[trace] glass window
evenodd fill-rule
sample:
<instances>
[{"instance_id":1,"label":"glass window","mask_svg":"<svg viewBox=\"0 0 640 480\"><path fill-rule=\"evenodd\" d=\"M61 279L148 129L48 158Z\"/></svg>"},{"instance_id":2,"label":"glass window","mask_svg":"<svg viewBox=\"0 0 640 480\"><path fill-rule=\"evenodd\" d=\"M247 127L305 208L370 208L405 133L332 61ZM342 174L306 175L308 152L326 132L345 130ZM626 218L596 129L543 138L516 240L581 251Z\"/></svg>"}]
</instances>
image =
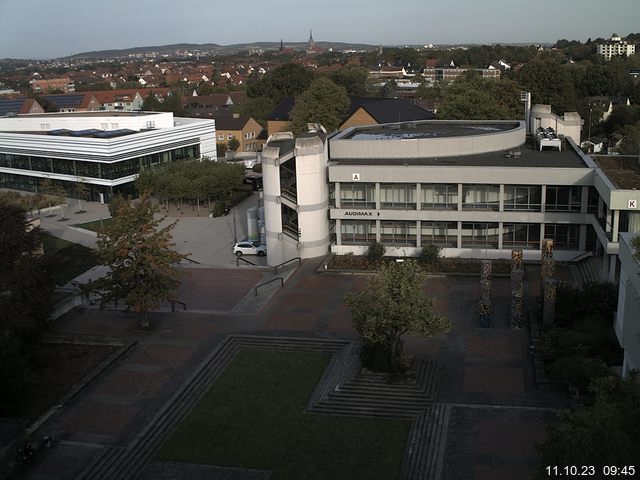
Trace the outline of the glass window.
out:
<instances>
[{"instance_id":1,"label":"glass window","mask_svg":"<svg viewBox=\"0 0 640 480\"><path fill-rule=\"evenodd\" d=\"M508 249L512 248L529 249L536 249L540 248L540 224L532 224L516 223L514 224L503 224L503 248Z\"/></svg>"},{"instance_id":2,"label":"glass window","mask_svg":"<svg viewBox=\"0 0 640 480\"><path fill-rule=\"evenodd\" d=\"M139 173L140 168L140 162L138 158L102 165L102 178L109 179L118 179Z\"/></svg>"},{"instance_id":3,"label":"glass window","mask_svg":"<svg viewBox=\"0 0 640 480\"><path fill-rule=\"evenodd\" d=\"M49 158L41 157L31 157L32 169L37 171L46 172L51 172L51 161Z\"/></svg>"},{"instance_id":4,"label":"glass window","mask_svg":"<svg viewBox=\"0 0 640 480\"><path fill-rule=\"evenodd\" d=\"M421 184L421 203L423 209L434 208L457 209L458 199L458 184Z\"/></svg>"},{"instance_id":5,"label":"glass window","mask_svg":"<svg viewBox=\"0 0 640 480\"><path fill-rule=\"evenodd\" d=\"M20 155L12 155L11 161L12 167L13 168L26 170L30 170L31 169L31 165L29 159L29 157Z\"/></svg>"},{"instance_id":6,"label":"glass window","mask_svg":"<svg viewBox=\"0 0 640 480\"><path fill-rule=\"evenodd\" d=\"M75 166L73 160L61 159L56 159L52 159L53 168L53 172L58 173L70 175L75 175Z\"/></svg>"},{"instance_id":7,"label":"glass window","mask_svg":"<svg viewBox=\"0 0 640 480\"><path fill-rule=\"evenodd\" d=\"M416 232L417 230L415 222L397 221L381 221L381 243L394 246L416 246Z\"/></svg>"},{"instance_id":8,"label":"glass window","mask_svg":"<svg viewBox=\"0 0 640 480\"><path fill-rule=\"evenodd\" d=\"M581 186L546 186L546 211L563 211L580 212L581 208Z\"/></svg>"},{"instance_id":9,"label":"glass window","mask_svg":"<svg viewBox=\"0 0 640 480\"><path fill-rule=\"evenodd\" d=\"M341 220L341 234L342 244L351 245L358 245L369 244L376 240L376 221L354 220L355 221Z\"/></svg>"},{"instance_id":10,"label":"glass window","mask_svg":"<svg viewBox=\"0 0 640 480\"><path fill-rule=\"evenodd\" d=\"M342 208L375 208L375 184L365 183L342 183L340 186L340 202Z\"/></svg>"},{"instance_id":11,"label":"glass window","mask_svg":"<svg viewBox=\"0 0 640 480\"><path fill-rule=\"evenodd\" d=\"M421 244L424 246L431 244L443 247L457 248L457 222L421 222Z\"/></svg>"},{"instance_id":12,"label":"glass window","mask_svg":"<svg viewBox=\"0 0 640 480\"><path fill-rule=\"evenodd\" d=\"M100 178L100 163L94 162L76 161L76 172L79 177Z\"/></svg>"},{"instance_id":13,"label":"glass window","mask_svg":"<svg viewBox=\"0 0 640 480\"><path fill-rule=\"evenodd\" d=\"M463 209L499 210L499 199L500 189L498 185L463 185Z\"/></svg>"},{"instance_id":14,"label":"glass window","mask_svg":"<svg viewBox=\"0 0 640 480\"><path fill-rule=\"evenodd\" d=\"M545 224L545 238L550 238L554 240L554 248L561 250L578 250L579 246L579 233L580 227L579 225L557 224Z\"/></svg>"},{"instance_id":15,"label":"glass window","mask_svg":"<svg viewBox=\"0 0 640 480\"><path fill-rule=\"evenodd\" d=\"M380 184L380 200L382 208L416 209L416 203L415 199L416 195L416 184Z\"/></svg>"},{"instance_id":16,"label":"glass window","mask_svg":"<svg viewBox=\"0 0 640 480\"><path fill-rule=\"evenodd\" d=\"M498 223L472 223L462 222L462 248L477 248L498 249Z\"/></svg>"},{"instance_id":17,"label":"glass window","mask_svg":"<svg viewBox=\"0 0 640 480\"><path fill-rule=\"evenodd\" d=\"M541 186L512 185L505 185L504 190L504 211L541 211Z\"/></svg>"}]
</instances>

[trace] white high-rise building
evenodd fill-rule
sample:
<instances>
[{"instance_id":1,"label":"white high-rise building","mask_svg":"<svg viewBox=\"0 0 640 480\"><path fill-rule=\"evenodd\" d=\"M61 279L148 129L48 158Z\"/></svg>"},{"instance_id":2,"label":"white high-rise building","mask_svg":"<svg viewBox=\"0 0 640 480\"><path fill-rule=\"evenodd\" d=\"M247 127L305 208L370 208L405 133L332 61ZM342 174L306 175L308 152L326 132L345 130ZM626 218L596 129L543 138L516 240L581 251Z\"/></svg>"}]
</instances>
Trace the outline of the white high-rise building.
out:
<instances>
[{"instance_id":1,"label":"white high-rise building","mask_svg":"<svg viewBox=\"0 0 640 480\"><path fill-rule=\"evenodd\" d=\"M629 56L635 54L635 45L622 40L620 36L614 33L607 42L597 45L597 53L604 56L605 60L610 60L614 56Z\"/></svg>"}]
</instances>

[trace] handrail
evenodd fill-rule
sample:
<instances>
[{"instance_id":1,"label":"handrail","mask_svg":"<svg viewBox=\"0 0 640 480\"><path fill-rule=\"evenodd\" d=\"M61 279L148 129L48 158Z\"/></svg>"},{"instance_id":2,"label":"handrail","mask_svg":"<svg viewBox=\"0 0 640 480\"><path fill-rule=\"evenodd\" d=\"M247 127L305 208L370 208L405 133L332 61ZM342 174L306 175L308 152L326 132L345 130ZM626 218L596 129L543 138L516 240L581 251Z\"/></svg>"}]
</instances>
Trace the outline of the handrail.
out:
<instances>
[{"instance_id":1,"label":"handrail","mask_svg":"<svg viewBox=\"0 0 640 480\"><path fill-rule=\"evenodd\" d=\"M274 267L274 273L277 274L278 272L279 267L281 267L289 263L297 260L300 266L301 264L301 259L300 257L296 257L291 259L290 259Z\"/></svg>"},{"instance_id":2,"label":"handrail","mask_svg":"<svg viewBox=\"0 0 640 480\"><path fill-rule=\"evenodd\" d=\"M236 257L236 266L239 266L239 262L242 261L248 264L253 265L255 266L256 264L252 262L241 257Z\"/></svg>"},{"instance_id":3,"label":"handrail","mask_svg":"<svg viewBox=\"0 0 640 480\"><path fill-rule=\"evenodd\" d=\"M569 260L570 264L571 263L577 262L590 257L593 256L593 252L589 250L577 255Z\"/></svg>"},{"instance_id":4,"label":"handrail","mask_svg":"<svg viewBox=\"0 0 640 480\"><path fill-rule=\"evenodd\" d=\"M270 280L262 284L258 285L254 288L254 296L257 296L258 294L258 288L265 286L275 281L278 281L278 279L281 283L280 287L283 287L284 281L285 280L281 277L277 277L275 278Z\"/></svg>"}]
</instances>

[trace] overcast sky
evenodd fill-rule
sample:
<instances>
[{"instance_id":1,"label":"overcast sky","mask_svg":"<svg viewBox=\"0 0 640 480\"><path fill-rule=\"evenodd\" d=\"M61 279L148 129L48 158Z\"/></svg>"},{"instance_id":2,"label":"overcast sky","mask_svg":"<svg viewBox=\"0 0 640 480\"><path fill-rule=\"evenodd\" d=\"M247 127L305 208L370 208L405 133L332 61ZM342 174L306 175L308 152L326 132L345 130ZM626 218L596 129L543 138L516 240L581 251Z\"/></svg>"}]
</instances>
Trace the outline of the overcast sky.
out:
<instances>
[{"instance_id":1,"label":"overcast sky","mask_svg":"<svg viewBox=\"0 0 640 480\"><path fill-rule=\"evenodd\" d=\"M545 43L564 38L584 41L588 38L608 37L614 32L624 35L640 30L640 0L286 0L282 1L248 0L239 1L203 0L0 0L0 58L54 58L87 51L182 43L216 43L224 45L257 41L306 41L311 27L315 41L337 41L389 45L443 43Z\"/></svg>"}]
</instances>

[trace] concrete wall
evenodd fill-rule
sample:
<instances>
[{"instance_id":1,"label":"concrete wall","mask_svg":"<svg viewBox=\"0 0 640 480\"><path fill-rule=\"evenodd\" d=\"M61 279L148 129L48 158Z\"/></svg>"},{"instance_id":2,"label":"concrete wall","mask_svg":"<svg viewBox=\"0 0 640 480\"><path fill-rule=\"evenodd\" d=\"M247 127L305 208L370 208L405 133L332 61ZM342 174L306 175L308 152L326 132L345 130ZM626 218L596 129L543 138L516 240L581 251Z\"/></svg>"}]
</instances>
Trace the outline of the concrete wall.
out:
<instances>
[{"instance_id":1,"label":"concrete wall","mask_svg":"<svg viewBox=\"0 0 640 480\"><path fill-rule=\"evenodd\" d=\"M295 151L297 192L298 206L299 248L300 258L311 258L325 255L328 251L329 245L329 234L327 217L329 191L326 176L328 157L326 145L317 137L297 138Z\"/></svg>"},{"instance_id":2,"label":"concrete wall","mask_svg":"<svg viewBox=\"0 0 640 480\"><path fill-rule=\"evenodd\" d=\"M384 158L388 159L448 157L470 155L516 149L525 143L526 137L526 128L524 122L509 122L518 126L510 130L483 134L464 136L405 139L365 140L352 140L347 138L351 132L331 139L331 157L341 159L362 158L367 159ZM472 121L458 122L466 125L475 123ZM419 123L433 123L437 125L439 121L427 121ZM453 121L441 122L442 123L457 123ZM477 122L481 124L487 122Z\"/></svg>"},{"instance_id":3,"label":"concrete wall","mask_svg":"<svg viewBox=\"0 0 640 480\"><path fill-rule=\"evenodd\" d=\"M633 258L634 252L631 242L634 235L626 233L621 235L619 256L621 267L619 286L618 306L614 326L620 344L624 351L623 376L628 375L632 369L640 369L640 265L637 260Z\"/></svg>"},{"instance_id":4,"label":"concrete wall","mask_svg":"<svg viewBox=\"0 0 640 480\"><path fill-rule=\"evenodd\" d=\"M173 113L131 114L119 116L105 111L103 116L92 112L76 112L72 114L64 113L52 113L37 115L20 115L16 117L0 118L0 132L33 132L63 129L75 130L98 129L104 130L121 129L129 129L138 131L147 128L147 122L154 122L154 128L170 128L174 126Z\"/></svg>"},{"instance_id":5,"label":"concrete wall","mask_svg":"<svg viewBox=\"0 0 640 480\"><path fill-rule=\"evenodd\" d=\"M551 105L546 105L538 104L533 106L531 112L530 133L535 135L536 131L538 127L547 128L551 127L560 135L572 138L574 142L579 144L581 140L581 132L583 121L577 112L565 112L562 117L551 112Z\"/></svg>"}]
</instances>

